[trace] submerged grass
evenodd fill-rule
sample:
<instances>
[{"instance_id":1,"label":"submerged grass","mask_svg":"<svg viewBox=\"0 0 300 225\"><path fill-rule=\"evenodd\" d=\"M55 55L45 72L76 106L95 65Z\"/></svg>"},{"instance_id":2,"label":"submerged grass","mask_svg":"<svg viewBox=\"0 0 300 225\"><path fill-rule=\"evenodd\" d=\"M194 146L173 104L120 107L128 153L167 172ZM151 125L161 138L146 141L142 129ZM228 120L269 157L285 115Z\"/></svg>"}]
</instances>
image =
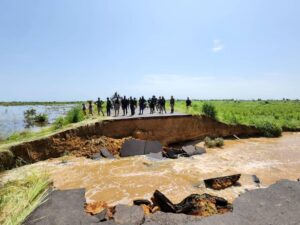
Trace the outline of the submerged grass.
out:
<instances>
[{"instance_id":1,"label":"submerged grass","mask_svg":"<svg viewBox=\"0 0 300 225\"><path fill-rule=\"evenodd\" d=\"M5 225L17 225L21 224L26 218L38 205L42 201L45 196L48 189L50 185L49 176L45 173L40 173L34 172L24 178L19 180L9 181L0 187L0 224Z\"/></svg>"}]
</instances>

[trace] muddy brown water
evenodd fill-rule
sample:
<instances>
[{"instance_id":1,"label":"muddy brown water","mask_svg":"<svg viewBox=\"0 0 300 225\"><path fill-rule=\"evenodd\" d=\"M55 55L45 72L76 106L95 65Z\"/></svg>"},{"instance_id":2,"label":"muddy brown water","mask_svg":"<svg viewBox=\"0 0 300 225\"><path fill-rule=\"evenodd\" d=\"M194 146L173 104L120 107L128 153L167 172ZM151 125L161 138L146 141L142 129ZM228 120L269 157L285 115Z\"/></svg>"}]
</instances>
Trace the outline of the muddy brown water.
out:
<instances>
[{"instance_id":1,"label":"muddy brown water","mask_svg":"<svg viewBox=\"0 0 300 225\"><path fill-rule=\"evenodd\" d=\"M262 183L261 187L265 187L281 179L288 179L295 180L300 177L300 132L297 133L284 133L282 137L278 138L253 138L237 140L226 140L224 148L207 149L207 153L202 155L189 158L181 158L174 160L169 159L161 161L152 160L144 156L140 156L111 160L107 160L93 161L82 157L78 158L73 157L48 160L19 168L2 173L0 177L3 181L22 176L29 171L34 168L41 171L46 171L50 174L56 188L61 189L86 188L86 198L88 202L99 201L105 201L111 205L119 203L131 204L133 199L142 198L150 198L155 190L158 189L164 193L175 203L180 201L189 194L196 193L207 193L214 194L232 201L241 193L248 189L253 189L258 187L252 182L251 175L254 174L259 177ZM231 187L227 189L219 191L213 191L205 188L201 181L208 178L228 175L241 172L242 176L240 180L241 186ZM200 141L197 145L204 145Z\"/></svg>"}]
</instances>

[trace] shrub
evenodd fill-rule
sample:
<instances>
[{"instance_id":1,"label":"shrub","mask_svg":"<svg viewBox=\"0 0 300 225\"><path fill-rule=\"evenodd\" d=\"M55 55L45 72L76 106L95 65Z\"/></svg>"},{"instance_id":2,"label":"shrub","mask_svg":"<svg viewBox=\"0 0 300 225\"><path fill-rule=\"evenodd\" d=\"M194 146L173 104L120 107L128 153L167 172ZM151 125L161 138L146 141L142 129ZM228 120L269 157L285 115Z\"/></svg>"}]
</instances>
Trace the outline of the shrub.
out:
<instances>
[{"instance_id":1,"label":"shrub","mask_svg":"<svg viewBox=\"0 0 300 225\"><path fill-rule=\"evenodd\" d=\"M84 116L82 110L81 111L80 107L76 107L72 108L67 114L66 117L66 122L69 123L76 123L81 121L84 120Z\"/></svg>"},{"instance_id":2,"label":"shrub","mask_svg":"<svg viewBox=\"0 0 300 225\"><path fill-rule=\"evenodd\" d=\"M224 141L223 138L218 138L214 139L214 140L208 137L207 137L204 139L205 145L206 146L209 148L217 147L221 147L224 145Z\"/></svg>"},{"instance_id":3,"label":"shrub","mask_svg":"<svg viewBox=\"0 0 300 225\"><path fill-rule=\"evenodd\" d=\"M223 138L217 138L213 141L215 141L216 147L222 147L224 145L224 141Z\"/></svg>"},{"instance_id":4,"label":"shrub","mask_svg":"<svg viewBox=\"0 0 300 225\"><path fill-rule=\"evenodd\" d=\"M63 117L60 117L56 118L55 122L53 124L54 129L59 129L63 127L65 123L65 121Z\"/></svg>"},{"instance_id":5,"label":"shrub","mask_svg":"<svg viewBox=\"0 0 300 225\"><path fill-rule=\"evenodd\" d=\"M48 118L47 114L39 114L34 117L34 121L37 123L44 123L48 122Z\"/></svg>"},{"instance_id":6,"label":"shrub","mask_svg":"<svg viewBox=\"0 0 300 225\"><path fill-rule=\"evenodd\" d=\"M274 123L268 122L270 121L266 121L262 123L257 126L257 128L261 130L264 136L269 137L277 137L281 136L282 130L282 128L278 125Z\"/></svg>"},{"instance_id":7,"label":"shrub","mask_svg":"<svg viewBox=\"0 0 300 225\"><path fill-rule=\"evenodd\" d=\"M203 114L211 118L216 119L216 117L217 113L214 105L208 103L204 103L202 107L202 110Z\"/></svg>"}]
</instances>

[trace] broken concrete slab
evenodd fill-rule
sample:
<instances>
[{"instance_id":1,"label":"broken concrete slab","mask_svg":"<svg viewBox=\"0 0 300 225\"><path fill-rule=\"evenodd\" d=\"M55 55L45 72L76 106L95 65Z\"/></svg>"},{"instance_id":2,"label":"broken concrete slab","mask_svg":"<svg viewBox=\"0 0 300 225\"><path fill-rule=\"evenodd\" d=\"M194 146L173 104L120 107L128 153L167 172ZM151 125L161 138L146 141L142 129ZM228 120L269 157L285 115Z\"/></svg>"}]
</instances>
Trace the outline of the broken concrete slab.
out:
<instances>
[{"instance_id":1,"label":"broken concrete slab","mask_svg":"<svg viewBox=\"0 0 300 225\"><path fill-rule=\"evenodd\" d=\"M196 224L199 225L263 225L267 224L278 225L293 225L300 224L300 216L299 212L300 208L300 186L297 181L282 180L266 188L253 190L241 194L233 203L233 207L234 209L232 213L227 213L223 215L219 215L205 218L197 223L186 223L192 225Z\"/></svg>"},{"instance_id":2,"label":"broken concrete slab","mask_svg":"<svg viewBox=\"0 0 300 225\"><path fill-rule=\"evenodd\" d=\"M139 155L144 155L145 143L147 141L134 139L128 139L130 140L126 140L123 144L120 151L120 155L121 157L125 157Z\"/></svg>"},{"instance_id":3,"label":"broken concrete slab","mask_svg":"<svg viewBox=\"0 0 300 225\"><path fill-rule=\"evenodd\" d=\"M163 156L162 152L158 152L160 153L151 153L146 155L148 158L153 159L160 160L164 160L165 158Z\"/></svg>"},{"instance_id":4,"label":"broken concrete slab","mask_svg":"<svg viewBox=\"0 0 300 225\"><path fill-rule=\"evenodd\" d=\"M85 199L85 189L75 189L73 190L66 190L64 191L56 190L50 193L46 200L36 209L28 217L23 224L26 225L51 225L82 224L88 224L95 223L99 221L97 218L85 213L84 209Z\"/></svg>"},{"instance_id":5,"label":"broken concrete slab","mask_svg":"<svg viewBox=\"0 0 300 225\"><path fill-rule=\"evenodd\" d=\"M128 139L130 140L126 140L122 146L120 151L120 155L121 157L125 157L139 155L144 155L152 153L158 153L162 152L162 146L160 142L156 141L149 141L134 139Z\"/></svg>"},{"instance_id":6,"label":"broken concrete slab","mask_svg":"<svg viewBox=\"0 0 300 225\"><path fill-rule=\"evenodd\" d=\"M142 207L134 205L135 206L121 205L122 204L115 206L114 222L118 224L122 224L139 225L143 223L144 219L144 212L142 208Z\"/></svg>"},{"instance_id":7,"label":"broken concrete slab","mask_svg":"<svg viewBox=\"0 0 300 225\"><path fill-rule=\"evenodd\" d=\"M182 214L167 213L161 212L160 211L145 217L145 222L142 224L147 225L183 225L193 221L197 222L202 220L201 219L203 218L194 216Z\"/></svg>"},{"instance_id":8,"label":"broken concrete slab","mask_svg":"<svg viewBox=\"0 0 300 225\"><path fill-rule=\"evenodd\" d=\"M204 153L206 153L206 152L205 148L200 147L196 147L192 145L186 145L188 146L183 146L182 149L184 151L183 156L189 157L195 155L200 155Z\"/></svg>"},{"instance_id":9,"label":"broken concrete slab","mask_svg":"<svg viewBox=\"0 0 300 225\"><path fill-rule=\"evenodd\" d=\"M221 177L218 177L204 180L205 185L208 189L209 188L216 190L219 190L227 188L236 184L239 179L240 179L241 175L242 174L237 174L233 175Z\"/></svg>"},{"instance_id":10,"label":"broken concrete slab","mask_svg":"<svg viewBox=\"0 0 300 225\"><path fill-rule=\"evenodd\" d=\"M146 141L145 146L144 154L157 153L163 152L162 151L163 147L161 143L158 141Z\"/></svg>"},{"instance_id":11,"label":"broken concrete slab","mask_svg":"<svg viewBox=\"0 0 300 225\"><path fill-rule=\"evenodd\" d=\"M180 154L182 154L182 152L174 149L168 149L168 150L163 152L163 156L167 158L173 159L177 159Z\"/></svg>"},{"instance_id":12,"label":"broken concrete slab","mask_svg":"<svg viewBox=\"0 0 300 225\"><path fill-rule=\"evenodd\" d=\"M105 157L103 158L114 159L115 158L111 152L104 148L103 147L100 151L101 156Z\"/></svg>"},{"instance_id":13,"label":"broken concrete slab","mask_svg":"<svg viewBox=\"0 0 300 225\"><path fill-rule=\"evenodd\" d=\"M101 152L97 153L96 153L91 156L91 159L94 160L100 160L102 157L100 153Z\"/></svg>"}]
</instances>

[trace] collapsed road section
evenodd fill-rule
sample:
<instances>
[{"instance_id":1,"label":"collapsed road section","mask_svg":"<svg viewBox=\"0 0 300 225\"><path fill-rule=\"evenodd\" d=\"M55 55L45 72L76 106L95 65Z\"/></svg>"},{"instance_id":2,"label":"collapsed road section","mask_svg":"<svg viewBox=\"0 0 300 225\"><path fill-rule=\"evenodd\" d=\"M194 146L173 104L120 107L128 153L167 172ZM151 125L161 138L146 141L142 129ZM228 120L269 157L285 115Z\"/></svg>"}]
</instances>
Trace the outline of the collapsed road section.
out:
<instances>
[{"instance_id":1,"label":"collapsed road section","mask_svg":"<svg viewBox=\"0 0 300 225\"><path fill-rule=\"evenodd\" d=\"M10 147L10 151L15 159L21 159L27 163L31 163L52 158L59 157L65 154L66 152L77 156L90 156L98 152L100 147L105 147L114 154L120 150L120 146L124 142L124 138L131 137L143 140L151 140L158 141L165 146L171 144L194 140L204 139L206 136L213 137L230 137L234 135L241 137L257 136L261 134L259 130L252 126L236 125L228 125L217 121L205 116L178 115L172 116L150 117L105 120L71 129L58 133L48 137L20 144ZM10 160L5 160L12 162L5 167L13 167L14 163Z\"/></svg>"}]
</instances>

